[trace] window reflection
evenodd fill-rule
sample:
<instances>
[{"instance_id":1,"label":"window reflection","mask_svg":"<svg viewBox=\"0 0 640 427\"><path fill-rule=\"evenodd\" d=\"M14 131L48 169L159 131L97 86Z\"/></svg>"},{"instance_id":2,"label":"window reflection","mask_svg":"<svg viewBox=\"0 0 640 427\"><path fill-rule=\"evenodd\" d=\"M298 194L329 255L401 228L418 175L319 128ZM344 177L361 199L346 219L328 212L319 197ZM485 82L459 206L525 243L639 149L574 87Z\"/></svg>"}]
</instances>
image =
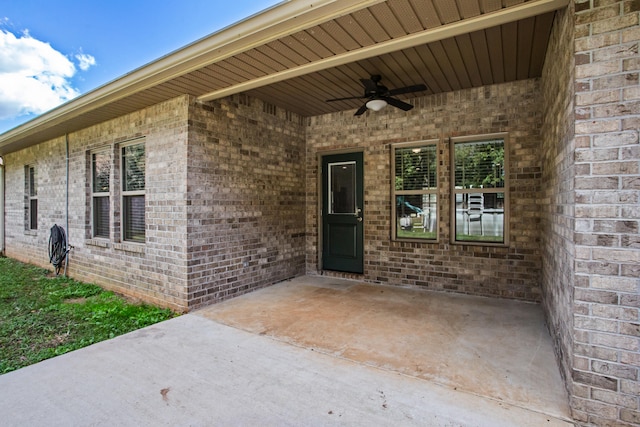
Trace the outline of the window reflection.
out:
<instances>
[{"instance_id":1,"label":"window reflection","mask_svg":"<svg viewBox=\"0 0 640 427\"><path fill-rule=\"evenodd\" d=\"M329 170L330 202L330 213L335 214L354 214L356 211L355 197L356 173L356 166L355 162L344 162L342 163L335 163L329 164Z\"/></svg>"}]
</instances>

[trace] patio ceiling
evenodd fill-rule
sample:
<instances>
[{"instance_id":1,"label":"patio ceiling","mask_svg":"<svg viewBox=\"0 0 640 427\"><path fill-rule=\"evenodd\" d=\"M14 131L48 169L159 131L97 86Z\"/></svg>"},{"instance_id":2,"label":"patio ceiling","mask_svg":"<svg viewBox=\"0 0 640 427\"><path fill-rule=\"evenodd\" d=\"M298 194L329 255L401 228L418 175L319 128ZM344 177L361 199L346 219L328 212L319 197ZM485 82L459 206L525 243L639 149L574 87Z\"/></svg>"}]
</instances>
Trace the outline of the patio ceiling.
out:
<instances>
[{"instance_id":1,"label":"patio ceiling","mask_svg":"<svg viewBox=\"0 0 640 427\"><path fill-rule=\"evenodd\" d=\"M362 95L360 80L374 74L382 75L384 85L393 88L422 83L427 85L427 91L408 95L412 97L540 76L555 11L567 5L568 0L338 0L294 0L281 4L181 49L49 112L0 136L0 155L126 114L186 93L207 101L239 93L245 93L304 116L310 116L358 108L361 104L360 100L326 103L326 99Z\"/></svg>"}]
</instances>

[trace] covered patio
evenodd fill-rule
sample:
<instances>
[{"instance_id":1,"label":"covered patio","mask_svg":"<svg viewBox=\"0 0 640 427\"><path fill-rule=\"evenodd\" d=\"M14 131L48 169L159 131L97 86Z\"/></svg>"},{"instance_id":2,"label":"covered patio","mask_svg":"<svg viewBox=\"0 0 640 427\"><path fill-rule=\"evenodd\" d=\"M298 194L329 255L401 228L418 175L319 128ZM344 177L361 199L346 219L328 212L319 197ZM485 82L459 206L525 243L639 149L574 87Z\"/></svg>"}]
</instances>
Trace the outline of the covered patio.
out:
<instances>
[{"instance_id":1,"label":"covered patio","mask_svg":"<svg viewBox=\"0 0 640 427\"><path fill-rule=\"evenodd\" d=\"M200 310L196 314L229 326L333 357L426 381L479 398L492 400L508 407L516 407L531 412L532 417L542 414L557 421L570 419L568 400L553 351L552 342L544 323L543 313L539 305L523 302L378 285L323 276L303 276Z\"/></svg>"}]
</instances>

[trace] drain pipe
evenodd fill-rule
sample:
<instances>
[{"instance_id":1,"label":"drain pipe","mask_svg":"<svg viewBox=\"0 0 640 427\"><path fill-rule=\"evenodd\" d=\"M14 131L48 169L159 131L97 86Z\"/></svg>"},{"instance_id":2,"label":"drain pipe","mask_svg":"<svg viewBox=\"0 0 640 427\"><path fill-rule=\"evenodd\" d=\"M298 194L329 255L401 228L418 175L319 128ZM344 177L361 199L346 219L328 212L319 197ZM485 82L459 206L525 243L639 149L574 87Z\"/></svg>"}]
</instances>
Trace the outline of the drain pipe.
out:
<instances>
[{"instance_id":1,"label":"drain pipe","mask_svg":"<svg viewBox=\"0 0 640 427\"><path fill-rule=\"evenodd\" d=\"M67 237L67 245L64 264L65 265L64 272L64 276L67 277L67 268L69 260L69 254L71 246L69 244L70 235L69 228L69 141L68 134L65 134L66 156L66 211L65 215L66 223L65 229Z\"/></svg>"},{"instance_id":2,"label":"drain pipe","mask_svg":"<svg viewBox=\"0 0 640 427\"><path fill-rule=\"evenodd\" d=\"M5 253L5 197L4 192L5 188L4 167L4 160L0 155L0 256L3 256Z\"/></svg>"}]
</instances>

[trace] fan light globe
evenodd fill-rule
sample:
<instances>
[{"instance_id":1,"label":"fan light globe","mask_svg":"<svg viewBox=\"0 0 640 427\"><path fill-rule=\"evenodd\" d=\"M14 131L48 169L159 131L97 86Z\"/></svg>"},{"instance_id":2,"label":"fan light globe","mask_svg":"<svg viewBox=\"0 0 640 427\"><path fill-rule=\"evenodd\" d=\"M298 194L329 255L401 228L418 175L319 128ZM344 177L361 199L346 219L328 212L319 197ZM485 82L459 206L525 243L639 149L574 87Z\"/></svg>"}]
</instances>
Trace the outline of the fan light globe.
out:
<instances>
[{"instance_id":1,"label":"fan light globe","mask_svg":"<svg viewBox=\"0 0 640 427\"><path fill-rule=\"evenodd\" d=\"M380 99L372 99L366 103L366 107L371 110L375 111L379 111L387 105L387 101Z\"/></svg>"}]
</instances>

